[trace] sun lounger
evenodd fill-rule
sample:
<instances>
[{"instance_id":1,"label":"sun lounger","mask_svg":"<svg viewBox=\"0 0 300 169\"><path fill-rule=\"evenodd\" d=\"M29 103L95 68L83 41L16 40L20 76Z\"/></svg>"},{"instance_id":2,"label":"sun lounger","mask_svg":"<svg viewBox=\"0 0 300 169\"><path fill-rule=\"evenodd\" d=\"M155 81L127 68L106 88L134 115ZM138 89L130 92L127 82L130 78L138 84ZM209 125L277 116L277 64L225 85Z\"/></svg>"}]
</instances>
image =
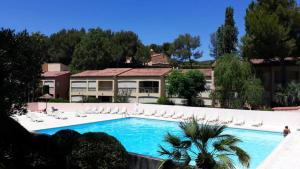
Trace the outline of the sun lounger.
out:
<instances>
[{"instance_id":1,"label":"sun lounger","mask_svg":"<svg viewBox=\"0 0 300 169\"><path fill-rule=\"evenodd\" d=\"M185 113L183 117L181 118L184 120L189 120L193 118L193 115L191 114Z\"/></svg>"},{"instance_id":2,"label":"sun lounger","mask_svg":"<svg viewBox=\"0 0 300 169\"><path fill-rule=\"evenodd\" d=\"M126 107L124 107L117 113L121 115L123 114L126 114L127 112L127 111Z\"/></svg>"},{"instance_id":3,"label":"sun lounger","mask_svg":"<svg viewBox=\"0 0 300 169\"><path fill-rule=\"evenodd\" d=\"M103 107L99 107L97 113L101 114L104 110L104 108Z\"/></svg>"},{"instance_id":4,"label":"sun lounger","mask_svg":"<svg viewBox=\"0 0 300 169\"><path fill-rule=\"evenodd\" d=\"M111 114L117 114L119 112L119 108L117 107L115 107L111 112Z\"/></svg>"},{"instance_id":5,"label":"sun lounger","mask_svg":"<svg viewBox=\"0 0 300 169\"><path fill-rule=\"evenodd\" d=\"M157 112L157 110L152 110L147 112L146 111L145 116L154 116Z\"/></svg>"},{"instance_id":6,"label":"sun lounger","mask_svg":"<svg viewBox=\"0 0 300 169\"><path fill-rule=\"evenodd\" d=\"M229 124L233 122L233 117L228 117L220 120L220 124Z\"/></svg>"},{"instance_id":7,"label":"sun lounger","mask_svg":"<svg viewBox=\"0 0 300 169\"><path fill-rule=\"evenodd\" d=\"M263 121L258 121L256 122L255 122L251 125L254 127L261 127L263 125Z\"/></svg>"},{"instance_id":8,"label":"sun lounger","mask_svg":"<svg viewBox=\"0 0 300 169\"><path fill-rule=\"evenodd\" d=\"M103 114L109 114L111 112L111 108L109 107L107 107L103 112Z\"/></svg>"},{"instance_id":9,"label":"sun lounger","mask_svg":"<svg viewBox=\"0 0 300 169\"><path fill-rule=\"evenodd\" d=\"M143 115L144 113L144 109L138 109L138 113L137 111L136 115Z\"/></svg>"},{"instance_id":10,"label":"sun lounger","mask_svg":"<svg viewBox=\"0 0 300 169\"><path fill-rule=\"evenodd\" d=\"M219 121L219 115L215 116L213 116L208 118L207 121L209 123L215 123Z\"/></svg>"},{"instance_id":11,"label":"sun lounger","mask_svg":"<svg viewBox=\"0 0 300 169\"><path fill-rule=\"evenodd\" d=\"M166 111L164 110L160 110L162 111L157 111L156 115L155 113L154 116L157 117L163 117L166 113Z\"/></svg>"},{"instance_id":12,"label":"sun lounger","mask_svg":"<svg viewBox=\"0 0 300 169\"><path fill-rule=\"evenodd\" d=\"M199 114L196 114L195 116L196 120L200 122L205 120L206 118L206 114L201 114L203 113Z\"/></svg>"},{"instance_id":13,"label":"sun lounger","mask_svg":"<svg viewBox=\"0 0 300 169\"><path fill-rule=\"evenodd\" d=\"M184 114L182 113L175 113L175 115L171 118L175 119L179 119L183 118Z\"/></svg>"},{"instance_id":14,"label":"sun lounger","mask_svg":"<svg viewBox=\"0 0 300 169\"><path fill-rule=\"evenodd\" d=\"M56 111L54 117L57 119L65 120L69 118L64 115L64 112L61 111L57 111L57 113Z\"/></svg>"},{"instance_id":15,"label":"sun lounger","mask_svg":"<svg viewBox=\"0 0 300 169\"><path fill-rule=\"evenodd\" d=\"M75 117L87 117L87 115L79 111L76 111L75 113Z\"/></svg>"},{"instance_id":16,"label":"sun lounger","mask_svg":"<svg viewBox=\"0 0 300 169\"><path fill-rule=\"evenodd\" d=\"M237 120L234 124L234 125L239 126L241 126L245 124L245 120Z\"/></svg>"},{"instance_id":17,"label":"sun lounger","mask_svg":"<svg viewBox=\"0 0 300 169\"><path fill-rule=\"evenodd\" d=\"M175 113L174 111L172 112L167 112L166 115L165 113L163 117L166 118L172 118Z\"/></svg>"},{"instance_id":18,"label":"sun lounger","mask_svg":"<svg viewBox=\"0 0 300 169\"><path fill-rule=\"evenodd\" d=\"M43 122L44 120L39 117L35 112L29 112L25 115L33 122Z\"/></svg>"}]
</instances>

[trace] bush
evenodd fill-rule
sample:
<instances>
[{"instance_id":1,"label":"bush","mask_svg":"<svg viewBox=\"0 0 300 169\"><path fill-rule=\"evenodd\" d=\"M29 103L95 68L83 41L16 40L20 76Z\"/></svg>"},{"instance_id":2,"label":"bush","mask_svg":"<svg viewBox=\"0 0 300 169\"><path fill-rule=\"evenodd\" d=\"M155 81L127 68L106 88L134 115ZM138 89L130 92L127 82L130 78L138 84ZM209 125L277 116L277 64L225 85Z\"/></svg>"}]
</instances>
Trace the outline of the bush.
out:
<instances>
[{"instance_id":1,"label":"bush","mask_svg":"<svg viewBox=\"0 0 300 169\"><path fill-rule=\"evenodd\" d=\"M81 136L81 134L73 130L68 130L69 129L65 130L61 130L57 132L53 135L52 134L52 138L57 145L59 149L60 154L64 155L69 154L72 150L72 148L77 139Z\"/></svg>"},{"instance_id":2,"label":"bush","mask_svg":"<svg viewBox=\"0 0 300 169\"><path fill-rule=\"evenodd\" d=\"M47 102L60 103L67 103L70 101L62 98L53 98L55 99L51 99Z\"/></svg>"},{"instance_id":3,"label":"bush","mask_svg":"<svg viewBox=\"0 0 300 169\"><path fill-rule=\"evenodd\" d=\"M278 86L278 87L275 94L274 99L273 97L275 103L280 106L295 106L300 104L300 83L291 82L284 88L280 86Z\"/></svg>"},{"instance_id":4,"label":"bush","mask_svg":"<svg viewBox=\"0 0 300 169\"><path fill-rule=\"evenodd\" d=\"M71 153L69 156L69 161L68 168L73 169L128 169L128 160L127 153L125 149L119 141L113 137L105 133L86 133L81 136L74 145Z\"/></svg>"},{"instance_id":5,"label":"bush","mask_svg":"<svg viewBox=\"0 0 300 169\"><path fill-rule=\"evenodd\" d=\"M166 105L174 105L174 103L167 98L165 97L159 97L157 101L157 104Z\"/></svg>"}]
</instances>

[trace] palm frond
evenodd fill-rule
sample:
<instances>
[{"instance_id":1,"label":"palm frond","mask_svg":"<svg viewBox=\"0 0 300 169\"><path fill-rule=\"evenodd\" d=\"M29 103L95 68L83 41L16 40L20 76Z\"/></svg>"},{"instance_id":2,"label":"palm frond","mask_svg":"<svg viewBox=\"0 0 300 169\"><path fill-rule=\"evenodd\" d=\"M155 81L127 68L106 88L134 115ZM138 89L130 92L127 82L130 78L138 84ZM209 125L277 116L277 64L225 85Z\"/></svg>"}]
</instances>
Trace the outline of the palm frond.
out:
<instances>
[{"instance_id":1,"label":"palm frond","mask_svg":"<svg viewBox=\"0 0 300 169\"><path fill-rule=\"evenodd\" d=\"M179 148L181 145L181 139L177 136L173 135L169 133L167 133L167 135L165 137L165 141L172 145L174 147Z\"/></svg>"},{"instance_id":2,"label":"palm frond","mask_svg":"<svg viewBox=\"0 0 300 169\"><path fill-rule=\"evenodd\" d=\"M218 164L214 167L217 169L235 169L234 163L233 160L226 155L224 154L220 154L216 157L218 158L217 163Z\"/></svg>"},{"instance_id":3,"label":"palm frond","mask_svg":"<svg viewBox=\"0 0 300 169\"><path fill-rule=\"evenodd\" d=\"M249 168L251 159L250 157L244 150L237 146L230 146L230 147L235 153L238 158L239 162L244 166L248 168Z\"/></svg>"}]
</instances>

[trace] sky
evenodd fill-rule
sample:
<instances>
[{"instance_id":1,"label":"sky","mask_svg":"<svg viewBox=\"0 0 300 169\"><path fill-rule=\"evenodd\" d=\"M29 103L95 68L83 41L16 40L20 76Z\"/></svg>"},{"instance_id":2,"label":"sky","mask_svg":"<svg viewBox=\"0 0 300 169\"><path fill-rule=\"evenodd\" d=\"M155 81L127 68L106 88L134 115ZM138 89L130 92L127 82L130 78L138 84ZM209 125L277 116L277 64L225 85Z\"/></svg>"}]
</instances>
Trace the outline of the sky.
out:
<instances>
[{"instance_id":1,"label":"sky","mask_svg":"<svg viewBox=\"0 0 300 169\"><path fill-rule=\"evenodd\" d=\"M47 35L58 31L64 28L92 28L99 27L103 29L110 29L114 31L126 30L134 31L145 45L153 43L160 44L173 41L179 34L190 33L190 34L200 36L201 42L200 50L205 52L201 60L208 60L212 58L209 56L210 34L216 31L219 26L224 23L225 10L227 6L231 6L235 9L234 18L239 31L239 38L245 33L244 26L244 19L247 7L252 0L25 0L1 0L0 13L0 27L16 29L14 30L18 31L26 29L30 32L34 32L38 31Z\"/></svg>"}]
</instances>

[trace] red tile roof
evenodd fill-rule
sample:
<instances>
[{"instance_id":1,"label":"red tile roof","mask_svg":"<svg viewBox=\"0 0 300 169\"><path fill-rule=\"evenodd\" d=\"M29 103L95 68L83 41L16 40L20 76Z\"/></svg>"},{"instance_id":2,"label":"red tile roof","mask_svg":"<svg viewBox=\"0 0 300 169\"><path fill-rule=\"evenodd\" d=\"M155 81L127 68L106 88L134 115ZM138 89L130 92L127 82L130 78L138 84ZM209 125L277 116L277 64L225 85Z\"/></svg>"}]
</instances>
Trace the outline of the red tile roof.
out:
<instances>
[{"instance_id":1,"label":"red tile roof","mask_svg":"<svg viewBox=\"0 0 300 169\"><path fill-rule=\"evenodd\" d=\"M151 65L160 64L169 64L168 58L165 54L161 53L157 54L155 54L151 55L151 59L150 63Z\"/></svg>"},{"instance_id":2,"label":"red tile roof","mask_svg":"<svg viewBox=\"0 0 300 169\"><path fill-rule=\"evenodd\" d=\"M274 58L269 60L263 59L250 59L250 62L253 64L257 64L272 63L281 61L278 59L280 58ZM287 57L283 60L286 61L296 61L300 60L300 57Z\"/></svg>"},{"instance_id":3,"label":"red tile roof","mask_svg":"<svg viewBox=\"0 0 300 169\"><path fill-rule=\"evenodd\" d=\"M182 70L184 73L190 70L197 70L201 72L202 72L205 77L211 77L212 75L212 69L184 69Z\"/></svg>"},{"instance_id":4,"label":"red tile roof","mask_svg":"<svg viewBox=\"0 0 300 169\"><path fill-rule=\"evenodd\" d=\"M67 74L71 73L68 71L48 71L41 74L42 77L55 77Z\"/></svg>"},{"instance_id":5,"label":"red tile roof","mask_svg":"<svg viewBox=\"0 0 300 169\"><path fill-rule=\"evenodd\" d=\"M76 74L72 75L72 77L109 77L116 76L124 72L131 70L133 68L106 68L108 69L100 70L89 70Z\"/></svg>"},{"instance_id":6,"label":"red tile roof","mask_svg":"<svg viewBox=\"0 0 300 169\"><path fill-rule=\"evenodd\" d=\"M290 106L292 107L276 107L272 108L272 110L277 111L283 111L296 110L300 110L300 106L292 106L294 107Z\"/></svg>"},{"instance_id":7,"label":"red tile roof","mask_svg":"<svg viewBox=\"0 0 300 169\"><path fill-rule=\"evenodd\" d=\"M119 75L119 76L123 77L134 76L163 76L167 74L171 71L171 68L139 68L135 69L132 69Z\"/></svg>"}]
</instances>

